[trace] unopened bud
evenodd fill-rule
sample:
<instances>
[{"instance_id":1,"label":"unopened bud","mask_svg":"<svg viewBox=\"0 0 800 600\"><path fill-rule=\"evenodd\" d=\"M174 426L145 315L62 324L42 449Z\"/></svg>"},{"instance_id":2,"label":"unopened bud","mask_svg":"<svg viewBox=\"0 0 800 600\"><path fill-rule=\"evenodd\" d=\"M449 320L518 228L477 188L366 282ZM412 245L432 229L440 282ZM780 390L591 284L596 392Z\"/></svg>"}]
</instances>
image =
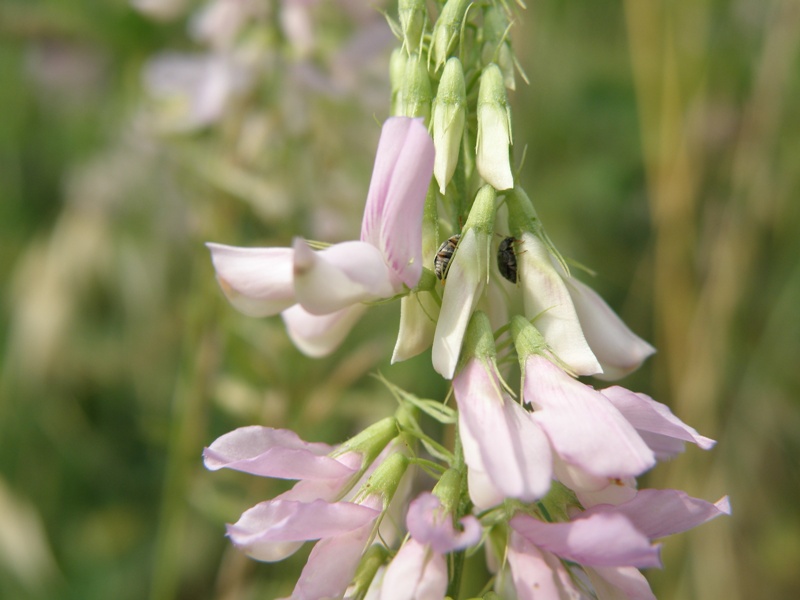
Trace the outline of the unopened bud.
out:
<instances>
[{"instance_id":1,"label":"unopened bud","mask_svg":"<svg viewBox=\"0 0 800 600\"><path fill-rule=\"evenodd\" d=\"M497 65L491 64L483 70L480 83L477 111L478 126L476 156L476 165L479 173L484 180L498 190L507 190L515 185L510 163L510 147L512 140L510 113L502 72Z\"/></svg>"},{"instance_id":2,"label":"unopened bud","mask_svg":"<svg viewBox=\"0 0 800 600\"><path fill-rule=\"evenodd\" d=\"M432 116L433 136L436 151L434 167L434 173L442 194L454 174L458 160L466 119L466 91L463 70L459 59L454 57L447 60L434 103Z\"/></svg>"},{"instance_id":3,"label":"unopened bud","mask_svg":"<svg viewBox=\"0 0 800 600\"><path fill-rule=\"evenodd\" d=\"M405 78L405 74L407 62L407 53L400 47L394 49L391 55L389 65L389 73L391 93L391 108L392 114L398 116L403 114L399 112L404 105L404 100L402 95Z\"/></svg>"},{"instance_id":4,"label":"unopened bud","mask_svg":"<svg viewBox=\"0 0 800 600\"><path fill-rule=\"evenodd\" d=\"M427 15L425 0L399 0L398 11L402 34L404 39L404 44L407 49L409 54L418 51L424 34L425 26Z\"/></svg>"},{"instance_id":5,"label":"unopened bud","mask_svg":"<svg viewBox=\"0 0 800 600\"><path fill-rule=\"evenodd\" d=\"M467 10L473 0L447 0L435 24L432 35L431 51L436 71L442 66L458 45L463 21Z\"/></svg>"},{"instance_id":6,"label":"unopened bud","mask_svg":"<svg viewBox=\"0 0 800 600\"><path fill-rule=\"evenodd\" d=\"M430 80L426 66L418 54L412 54L407 60L403 77L403 84L396 114L409 117L422 117L426 126L430 122L432 94Z\"/></svg>"},{"instance_id":7,"label":"unopened bud","mask_svg":"<svg viewBox=\"0 0 800 600\"><path fill-rule=\"evenodd\" d=\"M484 42L481 52L481 59L484 66L493 63L498 65L503 75L505 87L511 90L515 90L515 66L514 57L508 37L510 25L506 11L500 5L490 5L484 12Z\"/></svg>"}]
</instances>

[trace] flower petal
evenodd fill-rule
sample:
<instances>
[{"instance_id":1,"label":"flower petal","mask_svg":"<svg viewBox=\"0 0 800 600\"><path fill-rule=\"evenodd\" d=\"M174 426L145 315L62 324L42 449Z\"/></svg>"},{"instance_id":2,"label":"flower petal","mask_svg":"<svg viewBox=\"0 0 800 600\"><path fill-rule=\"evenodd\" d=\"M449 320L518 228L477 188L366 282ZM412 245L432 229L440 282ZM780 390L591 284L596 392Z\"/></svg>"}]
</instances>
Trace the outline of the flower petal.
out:
<instances>
[{"instance_id":1,"label":"flower petal","mask_svg":"<svg viewBox=\"0 0 800 600\"><path fill-rule=\"evenodd\" d=\"M597 594L598 600L657 600L653 593L647 580L639 570L633 567L586 567L585 571Z\"/></svg>"},{"instance_id":2,"label":"flower petal","mask_svg":"<svg viewBox=\"0 0 800 600\"><path fill-rule=\"evenodd\" d=\"M433 342L436 324L440 309L432 294L425 292L409 294L401 299L401 307L399 331L391 362L393 364L407 359L417 355L428 349Z\"/></svg>"},{"instance_id":3,"label":"flower petal","mask_svg":"<svg viewBox=\"0 0 800 600\"><path fill-rule=\"evenodd\" d=\"M455 254L451 260L439 317L437 322L433 344L432 359L434 369L445 378L451 379L456 369L466 328L484 289L488 267L485 248L474 229L469 229L461 238Z\"/></svg>"},{"instance_id":4,"label":"flower petal","mask_svg":"<svg viewBox=\"0 0 800 600\"><path fill-rule=\"evenodd\" d=\"M654 455L635 430L611 403L600 393L574 379L544 357L530 354L526 362L524 385L524 399L535 407L533 419L541 425L558 455L564 462L577 467L596 477L621 478L636 476L651 468L655 463Z\"/></svg>"},{"instance_id":5,"label":"flower petal","mask_svg":"<svg viewBox=\"0 0 800 600\"><path fill-rule=\"evenodd\" d=\"M641 532L622 514L602 513L568 522L546 523L525 514L519 513L510 520L511 527L533 544L566 559L583 565L594 566L621 566L654 567L661 566L659 546L652 546L647 536Z\"/></svg>"},{"instance_id":6,"label":"flower petal","mask_svg":"<svg viewBox=\"0 0 800 600\"><path fill-rule=\"evenodd\" d=\"M381 592L381 600L442 600L446 594L448 581L446 560L443 555L432 550L411 537L400 549L389 565L384 576Z\"/></svg>"},{"instance_id":7,"label":"flower petal","mask_svg":"<svg viewBox=\"0 0 800 600\"><path fill-rule=\"evenodd\" d=\"M546 600L577 599L582 597L572 581L570 575L561 561L549 552L543 551L512 530L509 541L507 556L518 600Z\"/></svg>"},{"instance_id":8,"label":"flower petal","mask_svg":"<svg viewBox=\"0 0 800 600\"><path fill-rule=\"evenodd\" d=\"M272 555L272 545L276 543L305 541L340 535L356 530L365 525L371 526L381 511L367 506L345 502L330 503L320 500L307 503L285 500L272 500L260 503L245 512L235 524L228 526L227 532L233 543L257 560L269 560Z\"/></svg>"},{"instance_id":9,"label":"flower petal","mask_svg":"<svg viewBox=\"0 0 800 600\"><path fill-rule=\"evenodd\" d=\"M220 286L228 299L235 308L248 316L259 317L275 315L294 304L295 300L292 267L294 252L291 248L241 248L212 243L207 243Z\"/></svg>"},{"instance_id":10,"label":"flower petal","mask_svg":"<svg viewBox=\"0 0 800 600\"><path fill-rule=\"evenodd\" d=\"M317 358L328 355L338 347L367 308L364 304L356 304L333 313L325 315L313 315L298 304L284 311L282 317L288 333L292 341L299 350L308 356Z\"/></svg>"},{"instance_id":11,"label":"flower petal","mask_svg":"<svg viewBox=\"0 0 800 600\"><path fill-rule=\"evenodd\" d=\"M228 468L262 476L286 479L334 479L347 478L358 471L326 455L332 451L331 447L325 444L314 444L303 441L293 431L256 426L249 426L237 429L222 436L213 442L204 452L204 462L207 469L214 470Z\"/></svg>"},{"instance_id":12,"label":"flower petal","mask_svg":"<svg viewBox=\"0 0 800 600\"><path fill-rule=\"evenodd\" d=\"M462 549L475 545L480 541L482 534L482 528L479 522L474 516L468 515L459 521L464 530L456 531L453 522L453 515L445 510L438 497L428 491L421 494L410 503L406 517L406 524L409 532L414 539L420 543L430 545L434 551L443 554Z\"/></svg>"},{"instance_id":13,"label":"flower petal","mask_svg":"<svg viewBox=\"0 0 800 600\"><path fill-rule=\"evenodd\" d=\"M523 298L526 318L534 319L534 324L541 333L556 356L567 365L576 375L591 375L600 373L602 369L585 338L580 322L567 287L562 278L552 264L547 246L536 236L525 232L521 237L521 250L517 252L518 274L523 290Z\"/></svg>"},{"instance_id":14,"label":"flower petal","mask_svg":"<svg viewBox=\"0 0 800 600\"><path fill-rule=\"evenodd\" d=\"M505 496L531 502L542 497L549 489L552 473L551 454L547 438L528 413L502 391L496 374L489 372L490 367L477 359L471 359L452 383L459 410L459 424L467 465L473 462L475 454L480 454L479 466L483 468L493 483Z\"/></svg>"},{"instance_id":15,"label":"flower petal","mask_svg":"<svg viewBox=\"0 0 800 600\"><path fill-rule=\"evenodd\" d=\"M647 395L633 392L619 386L613 386L600 391L623 415L643 437L648 444L661 458L673 456L683 450L683 443L676 445L670 441L680 440L694 443L704 450L708 450L715 445L715 441L702 435L676 417L666 405L655 401Z\"/></svg>"},{"instance_id":16,"label":"flower petal","mask_svg":"<svg viewBox=\"0 0 800 600\"><path fill-rule=\"evenodd\" d=\"M613 380L618 379L637 369L645 359L657 351L651 345L633 333L619 317L595 291L573 277L566 277L565 281L585 337L603 369L598 378L605 380Z\"/></svg>"},{"instance_id":17,"label":"flower petal","mask_svg":"<svg viewBox=\"0 0 800 600\"><path fill-rule=\"evenodd\" d=\"M589 515L604 513L622 514L632 522L636 528L652 539L656 539L691 529L723 514L731 514L730 504L727 495L714 503L691 497L682 491L669 489L643 489L630 501L616 506L600 505L591 508L582 514Z\"/></svg>"},{"instance_id":18,"label":"flower petal","mask_svg":"<svg viewBox=\"0 0 800 600\"><path fill-rule=\"evenodd\" d=\"M315 545L293 591L292 600L317 600L325 598L341 598L355 574L357 568L374 532L374 518L357 529L323 539ZM377 516L380 512L381 502L374 497L366 499L364 508L374 510Z\"/></svg>"},{"instance_id":19,"label":"flower petal","mask_svg":"<svg viewBox=\"0 0 800 600\"><path fill-rule=\"evenodd\" d=\"M317 252L313 251L302 238L294 238L294 287L297 300L308 312L318 315L326 315L360 302L372 301L393 296L398 290L393 287L390 274L380 253L376 248L365 242L346 242L334 245Z\"/></svg>"},{"instance_id":20,"label":"flower petal","mask_svg":"<svg viewBox=\"0 0 800 600\"><path fill-rule=\"evenodd\" d=\"M421 119L394 117L384 123L377 151L362 224L361 240L369 243L380 250L396 281L401 282L410 288L416 287L422 272L422 215L426 195L433 171L434 157L434 145Z\"/></svg>"}]
</instances>

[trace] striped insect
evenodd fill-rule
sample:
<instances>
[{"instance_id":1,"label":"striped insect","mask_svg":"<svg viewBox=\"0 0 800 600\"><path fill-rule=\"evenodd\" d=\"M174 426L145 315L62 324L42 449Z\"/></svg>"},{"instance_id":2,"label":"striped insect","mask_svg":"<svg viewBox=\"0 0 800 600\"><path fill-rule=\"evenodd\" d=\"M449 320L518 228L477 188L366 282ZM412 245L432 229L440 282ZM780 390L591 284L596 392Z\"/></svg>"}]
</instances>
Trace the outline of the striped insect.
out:
<instances>
[{"instance_id":1,"label":"striped insect","mask_svg":"<svg viewBox=\"0 0 800 600\"><path fill-rule=\"evenodd\" d=\"M445 282L450 263L460 238L460 233L452 236L442 243L435 256L433 262L434 268L434 272L438 279Z\"/></svg>"},{"instance_id":2,"label":"striped insect","mask_svg":"<svg viewBox=\"0 0 800 600\"><path fill-rule=\"evenodd\" d=\"M500 243L498 247L497 258L497 264L499 272L504 278L512 283L516 284L518 280L517 258L515 249L515 245L519 241L513 237L506 237Z\"/></svg>"}]
</instances>

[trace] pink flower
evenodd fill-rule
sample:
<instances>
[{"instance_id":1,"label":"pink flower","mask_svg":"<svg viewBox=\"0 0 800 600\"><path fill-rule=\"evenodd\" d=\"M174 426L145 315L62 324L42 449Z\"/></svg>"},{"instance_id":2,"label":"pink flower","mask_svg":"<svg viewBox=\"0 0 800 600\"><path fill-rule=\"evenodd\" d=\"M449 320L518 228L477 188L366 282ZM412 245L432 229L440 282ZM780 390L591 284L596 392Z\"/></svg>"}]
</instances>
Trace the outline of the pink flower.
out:
<instances>
[{"instance_id":1,"label":"pink flower","mask_svg":"<svg viewBox=\"0 0 800 600\"><path fill-rule=\"evenodd\" d=\"M432 174L434 155L433 143L421 121L402 117L387 119L383 127L362 223L361 240L341 243L316 252L301 238L296 238L292 248L238 248L208 243L221 287L235 308L251 316L268 316L282 312L291 337L302 351L313 356L325 355L335 349L364 310L363 303L392 297L416 286L421 276L423 264L421 234L422 213L426 194Z\"/></svg>"},{"instance_id":2,"label":"pink flower","mask_svg":"<svg viewBox=\"0 0 800 600\"><path fill-rule=\"evenodd\" d=\"M556 473L561 481L574 489L595 489L606 486L610 479L621 479L638 476L653 466L656 461L653 452L619 410L601 393L569 376L560 368L541 355L530 354L525 361L523 393L524 400L535 408L531 418L544 430L557 458Z\"/></svg>"},{"instance_id":3,"label":"pink flower","mask_svg":"<svg viewBox=\"0 0 800 600\"><path fill-rule=\"evenodd\" d=\"M481 540L482 528L477 519L470 515L460 520L464 531L456 532L453 522L453 515L445 510L438 497L431 493L423 493L409 504L406 522L411 537L403 545L386 570L381 587L381 600L440 600L445 596L448 580L447 562L444 554L476 545Z\"/></svg>"},{"instance_id":4,"label":"pink flower","mask_svg":"<svg viewBox=\"0 0 800 600\"><path fill-rule=\"evenodd\" d=\"M653 540L690 529L724 514L731 514L727 496L714 503L690 497L680 490L641 490L633 500L617 506L599 505L578 514L569 522L546 523L520 512L510 520L512 531L509 560L513 575L516 566L515 583L519 578L526 587L533 576L549 585L563 583L563 565L554 563L551 557L557 557L583 566L597 590L612 591L624 598L652 598L649 586L636 568L661 566L660 546L651 544ZM532 573L525 574L518 570L524 564ZM545 576L548 566L553 572L552 579ZM521 536L529 545L521 543L514 535ZM538 565L534 570L531 564Z\"/></svg>"},{"instance_id":5,"label":"pink flower","mask_svg":"<svg viewBox=\"0 0 800 600\"><path fill-rule=\"evenodd\" d=\"M552 474L552 461L550 447L542 429L527 411L514 401L502 388L499 376L492 361L471 358L452 382L459 411L459 428L468 470L470 496L477 507L485 508L501 502L505 498L515 498L525 501L540 499L549 490Z\"/></svg>"}]
</instances>

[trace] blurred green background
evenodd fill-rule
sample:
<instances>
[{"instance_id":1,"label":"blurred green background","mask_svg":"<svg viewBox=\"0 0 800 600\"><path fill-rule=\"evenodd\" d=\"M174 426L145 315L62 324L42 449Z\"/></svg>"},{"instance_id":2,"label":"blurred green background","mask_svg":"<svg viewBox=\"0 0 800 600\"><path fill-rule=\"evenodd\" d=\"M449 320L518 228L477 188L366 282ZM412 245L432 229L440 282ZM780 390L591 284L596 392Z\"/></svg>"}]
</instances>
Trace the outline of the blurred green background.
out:
<instances>
[{"instance_id":1,"label":"blurred green background","mask_svg":"<svg viewBox=\"0 0 800 600\"><path fill-rule=\"evenodd\" d=\"M296 429L306 439L335 442L394 410L389 393L368 374L379 371L421 396L443 397L447 387L429 369L429 354L390 368L397 318L396 306L373 308L333 358L315 361L302 357L286 339L280 319L253 320L232 311L217 289L204 241L243 245L285 245L295 233L333 242L357 235L380 123L389 113L386 67L394 41L376 8L358 1L309 3L312 13L288 9L307 3L258 2L257 25L238 38L236 49L250 79L228 96L218 117L199 123L190 103L158 95L153 58L167 51L204 56L229 42L192 37L188 27L200 3L162 2L175 12L146 17L123 0L0 0L0 253L2 361L0 395L0 597L42 599L267 599L287 594L308 550L279 565L253 563L229 547L222 526L281 485L234 473L209 473L202 468L201 448L233 427L256 423ZM800 4L795 0L638 0L586 2L531 0L514 33L517 55L531 83L512 95L517 160L527 146L522 178L559 250L598 272L592 283L633 328L660 349L645 367L623 383L669 404L680 417L720 443L709 454L694 449L646 477L645 485L680 488L711 501L730 493L734 515L665 542L665 570L647 573L659 598L796 598L800 593L800 376L800 202ZM162 89L181 79L173 73L159 79Z\"/></svg>"}]
</instances>

